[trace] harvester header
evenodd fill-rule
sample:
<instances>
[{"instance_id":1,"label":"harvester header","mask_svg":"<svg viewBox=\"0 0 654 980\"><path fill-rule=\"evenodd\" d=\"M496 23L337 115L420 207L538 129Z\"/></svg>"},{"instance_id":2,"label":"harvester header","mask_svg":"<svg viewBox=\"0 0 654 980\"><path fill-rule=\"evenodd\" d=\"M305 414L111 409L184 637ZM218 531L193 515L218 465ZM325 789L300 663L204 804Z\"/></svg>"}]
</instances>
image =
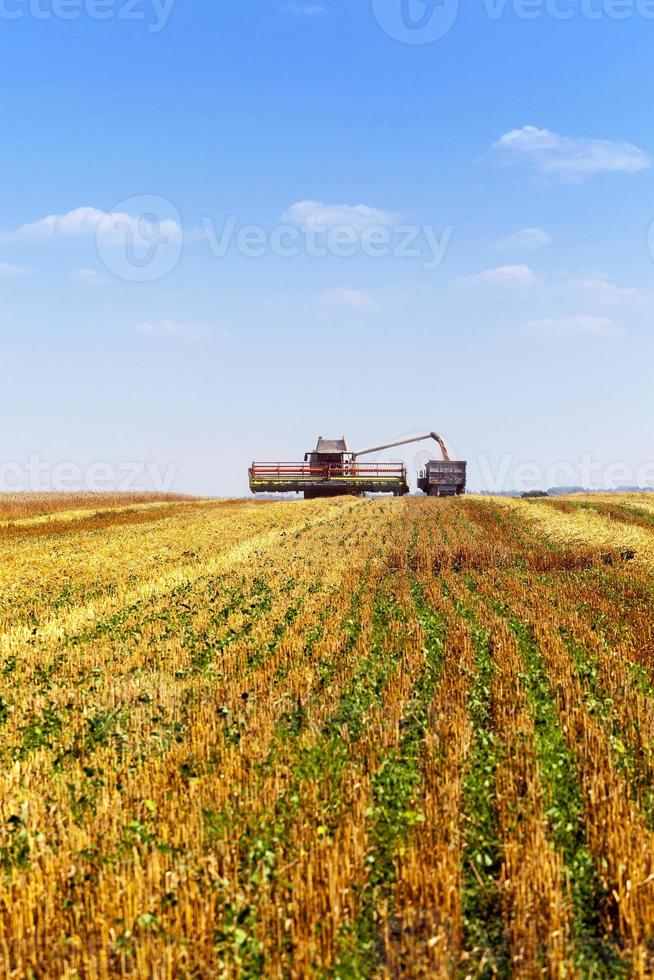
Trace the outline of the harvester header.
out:
<instances>
[{"instance_id":1,"label":"harvester header","mask_svg":"<svg viewBox=\"0 0 654 980\"><path fill-rule=\"evenodd\" d=\"M466 462L452 462L442 438L435 431L424 435L402 439L361 450L349 451L345 437L329 440L319 436L315 450L305 453L303 463L286 462L253 462L249 470L249 482L252 493L304 493L305 499L346 495L363 495L367 493L392 493L395 497L410 493L406 467L400 463L359 463L359 457L372 454L387 449L431 439L437 442L442 452L443 461L430 461L427 465L427 473L432 466L438 466L437 479L428 479L419 487L430 495L447 496L465 492Z\"/></svg>"}]
</instances>

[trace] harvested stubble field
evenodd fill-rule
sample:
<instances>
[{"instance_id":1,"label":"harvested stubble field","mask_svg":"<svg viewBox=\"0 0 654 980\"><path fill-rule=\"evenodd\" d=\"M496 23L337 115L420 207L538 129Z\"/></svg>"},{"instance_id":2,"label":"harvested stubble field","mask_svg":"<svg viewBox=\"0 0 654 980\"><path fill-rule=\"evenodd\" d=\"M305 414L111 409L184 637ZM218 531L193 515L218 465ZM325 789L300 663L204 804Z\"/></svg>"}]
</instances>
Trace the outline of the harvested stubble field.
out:
<instances>
[{"instance_id":1,"label":"harvested stubble field","mask_svg":"<svg viewBox=\"0 0 654 980\"><path fill-rule=\"evenodd\" d=\"M642 977L654 975L654 497L624 495L531 502L488 498L318 501L302 503L92 500L0 501L0 753L0 976L20 978L389 977Z\"/></svg>"}]
</instances>

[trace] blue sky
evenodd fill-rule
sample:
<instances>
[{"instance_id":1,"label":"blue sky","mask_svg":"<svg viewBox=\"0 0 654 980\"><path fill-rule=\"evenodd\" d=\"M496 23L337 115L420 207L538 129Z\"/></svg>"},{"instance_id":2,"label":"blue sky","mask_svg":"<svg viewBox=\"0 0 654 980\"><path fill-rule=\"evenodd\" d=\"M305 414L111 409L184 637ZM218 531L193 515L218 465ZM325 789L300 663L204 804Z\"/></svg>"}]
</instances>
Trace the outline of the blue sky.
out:
<instances>
[{"instance_id":1,"label":"blue sky","mask_svg":"<svg viewBox=\"0 0 654 980\"><path fill-rule=\"evenodd\" d=\"M5 487L36 457L46 467L108 465L119 484L124 465L148 464L167 475L175 471L175 489L218 495L245 494L247 465L254 458L299 459L319 435L347 435L354 446L436 428L470 464L473 487L523 485L527 463L538 467L534 482L569 482L591 460L595 484L632 482L610 467L622 463L634 477L651 459L654 262L647 242L654 211L651 42L654 22L646 0L494 0L429 6L422 0L222 0L3 0L0 4L2 173L0 236L3 450ZM343 231L351 254L306 255L309 233ZM236 238L245 226L256 227L254 256L234 241L218 255L216 244L229 218ZM297 255L280 255L272 242L282 228ZM374 256L365 243L374 226L384 243ZM425 20L423 31L402 25L402 2L415 25ZM428 453L399 453L413 467ZM410 237L415 255L400 254Z\"/></svg>"}]
</instances>

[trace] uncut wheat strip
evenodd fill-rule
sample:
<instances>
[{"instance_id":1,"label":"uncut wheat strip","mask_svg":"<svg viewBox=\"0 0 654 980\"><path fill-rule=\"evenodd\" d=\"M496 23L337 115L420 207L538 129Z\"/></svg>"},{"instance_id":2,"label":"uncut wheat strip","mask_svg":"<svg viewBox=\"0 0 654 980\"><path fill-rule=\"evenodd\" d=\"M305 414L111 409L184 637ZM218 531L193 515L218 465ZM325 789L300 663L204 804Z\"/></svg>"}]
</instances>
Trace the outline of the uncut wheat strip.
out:
<instances>
[{"instance_id":1,"label":"uncut wheat strip","mask_svg":"<svg viewBox=\"0 0 654 980\"><path fill-rule=\"evenodd\" d=\"M650 493L595 493L593 494L581 494L565 499L574 504L578 502L591 504L598 503L625 511L625 520L630 519L625 509L632 508L654 515L654 496Z\"/></svg>"},{"instance_id":2,"label":"uncut wheat strip","mask_svg":"<svg viewBox=\"0 0 654 980\"><path fill-rule=\"evenodd\" d=\"M89 692L75 684L82 664L87 673L95 670L98 676L93 679L93 710L119 710L123 705L131 707L128 735L138 737L138 718L152 712L146 700L162 700L157 689L167 682L167 664L171 673L186 670L192 654L172 638L159 649L157 631L161 626L156 619L156 603L149 614L155 621L154 633L147 628L139 630L140 638L132 644L119 646L108 637L82 645L75 644L68 653L63 646L59 656L63 660L46 693L29 693L29 684L24 678L21 684L22 710L17 705L2 733L3 752L16 755L19 748L23 723L30 718L37 718L46 705L50 708L65 707L70 720L61 750L84 734L88 713L85 707ZM286 611L300 602L306 607L299 615L300 624L314 618L327 591L340 580L338 575L330 584L330 571L337 566L337 549L325 548L314 561L310 554L318 549L312 535L321 532L312 530L294 549L293 561L305 569L311 569L311 576L290 595L282 587L288 578L289 568L283 560L275 560L270 571L273 604L265 619L250 623L251 629L242 640L233 642L221 658L221 673L229 676L246 657L264 643L269 621L283 622ZM179 706L204 682L192 679L175 683ZM218 632L224 635L240 630L246 621L243 613L231 615ZM353 538L351 547L365 556L365 543ZM214 682L207 694L213 698L221 696ZM137 625L145 610L137 609L132 618ZM160 598L162 618L169 598ZM322 582L319 592L315 593L313 586L315 579ZM200 616L194 627L200 633L203 621ZM149 677L139 668L147 662Z\"/></svg>"},{"instance_id":3,"label":"uncut wheat strip","mask_svg":"<svg viewBox=\"0 0 654 980\"><path fill-rule=\"evenodd\" d=\"M566 740L577 761L584 798L585 817L590 849L598 862L600 874L613 898L621 935L637 971L654 966L649 960L647 946L654 936L654 835L646 828L641 809L631 801L625 781L616 768L610 743L601 722L591 716L585 705L584 691L564 644L558 634L558 623L549 619L546 610L529 610L528 587L518 583L502 583L499 577L484 587L485 593L494 597L504 594L503 584L508 590L506 597L510 607L524 611L546 663Z\"/></svg>"},{"instance_id":4,"label":"uncut wheat strip","mask_svg":"<svg viewBox=\"0 0 654 980\"><path fill-rule=\"evenodd\" d=\"M172 507L138 510L108 511L108 516L140 515L151 516L153 520L132 524L119 521L102 528L87 528L62 523L61 533L47 537L0 537L0 552L3 558L0 580L4 586L9 575L29 579L33 564L40 576L48 566L82 568L88 564L95 574L103 568L96 553L98 549L110 543L110 536L115 540L117 557L121 552L146 548L154 534L160 543L161 557L178 528L186 528L190 536L210 519L214 529L229 540L230 532L244 537L246 529L261 530L277 527L280 504L272 505L269 512L237 505L228 507L217 503L206 502L189 508L179 504ZM297 511L293 518L287 510L287 523L297 518ZM190 539L186 544L187 549L196 543ZM38 577L33 575L32 580L38 584Z\"/></svg>"},{"instance_id":5,"label":"uncut wheat strip","mask_svg":"<svg viewBox=\"0 0 654 980\"><path fill-rule=\"evenodd\" d=\"M95 618L94 604L112 599L106 592L134 592L138 585L181 572L212 563L238 551L248 540L254 545L261 535L287 531L297 522L298 515L304 513L307 521L335 516L341 508L301 510L289 505L283 511L278 504L245 515L218 510L207 513L177 516L136 528L115 527L101 534L71 534L37 547L30 542L18 552L3 551L4 558L0 566L0 618L5 633L23 640L34 638L33 631L45 624L52 627L60 617L80 615L84 624ZM101 606L96 615L104 614ZM57 608L53 618L53 602Z\"/></svg>"},{"instance_id":6,"label":"uncut wheat strip","mask_svg":"<svg viewBox=\"0 0 654 980\"><path fill-rule=\"evenodd\" d=\"M198 565L272 527L257 521L245 521L206 514L200 519L183 514L141 525L137 535L132 525L128 535L124 526L108 528L97 534L66 534L42 547L23 548L19 556L5 554L0 569L0 624L4 633L12 627L27 626L33 633L33 641L38 642L38 628L47 620L126 589L133 589L136 584L164 574L192 558Z\"/></svg>"},{"instance_id":7,"label":"uncut wheat strip","mask_svg":"<svg viewBox=\"0 0 654 980\"><path fill-rule=\"evenodd\" d=\"M636 528L642 528L646 531L652 531L654 522L651 514L634 505L598 500L572 500L568 498L555 500L549 505L554 509L568 514L583 511L590 511L619 524L624 524Z\"/></svg>"},{"instance_id":8,"label":"uncut wheat strip","mask_svg":"<svg viewBox=\"0 0 654 980\"><path fill-rule=\"evenodd\" d=\"M155 788L148 785L148 781L143 778L144 775L142 771L139 775L139 789L141 793L149 792L151 797L157 800L161 797L155 790ZM164 792L169 792L171 785L170 778L164 777L163 784L164 788ZM180 843L187 843L186 841L181 842L179 833L175 835L170 838L176 841L176 846L180 846ZM221 770L221 776L216 783L217 788L221 785L220 780L225 774L224 766ZM105 833L101 834L101 839L105 840L109 828L105 828ZM79 840L76 845L80 849L85 842ZM199 832L197 825L194 830L194 835ZM231 772L229 782L233 782ZM109 892L113 893L115 889L111 888Z\"/></svg>"},{"instance_id":9,"label":"uncut wheat strip","mask_svg":"<svg viewBox=\"0 0 654 980\"><path fill-rule=\"evenodd\" d=\"M488 526L485 510L479 506L480 502L470 497L464 496L450 501L451 507L448 518L453 521L457 532L456 539L460 545L478 544L480 533L480 525L483 525L484 534L485 538L496 533L492 525ZM495 521L495 527L499 534L499 529Z\"/></svg>"},{"instance_id":10,"label":"uncut wheat strip","mask_svg":"<svg viewBox=\"0 0 654 980\"><path fill-rule=\"evenodd\" d=\"M526 503L512 498L501 498L496 501L498 505L518 513L522 519L532 523L537 530L544 538L565 544L585 545L599 548L633 550L635 554L634 562L651 569L654 564L654 533L640 528L620 523L588 510L578 511L572 514L562 513L545 504Z\"/></svg>"},{"instance_id":11,"label":"uncut wheat strip","mask_svg":"<svg viewBox=\"0 0 654 980\"><path fill-rule=\"evenodd\" d=\"M107 596L60 615L51 617L40 625L38 632L39 642L43 644L58 644L67 635L82 631L103 617L109 617L112 612L122 607L148 601L178 587L189 584L201 577L214 576L231 567L257 558L264 551L274 545L284 544L283 538L290 534L303 531L309 526L316 526L335 521L342 516L338 508L330 512L301 523L290 524L280 530L275 529L235 545L219 556L201 563L186 563L162 575L154 576L142 582L135 588L126 588L117 597ZM0 657L7 658L29 648L33 638L33 628L29 626L17 626L7 630L0 635Z\"/></svg>"},{"instance_id":12,"label":"uncut wheat strip","mask_svg":"<svg viewBox=\"0 0 654 980\"><path fill-rule=\"evenodd\" d=\"M32 492L13 491L0 493L0 517L10 517L16 519L43 516L48 514L65 513L71 509L87 509L91 506L108 508L144 505L155 503L188 503L199 502L203 499L183 494L148 492L90 492L84 491L56 492L52 491Z\"/></svg>"},{"instance_id":13,"label":"uncut wheat strip","mask_svg":"<svg viewBox=\"0 0 654 980\"><path fill-rule=\"evenodd\" d=\"M36 516L10 519L0 519L0 528L10 527L12 528L31 527L53 523L75 523L89 518L108 513L112 514L135 513L151 510L153 511L184 507L190 510L206 505L206 501L190 500L141 502L137 504L114 503L100 504L91 508L83 508L60 511L54 511Z\"/></svg>"},{"instance_id":14,"label":"uncut wheat strip","mask_svg":"<svg viewBox=\"0 0 654 980\"><path fill-rule=\"evenodd\" d=\"M191 509L181 504L162 509L126 510L108 511L93 515L74 523L64 521L18 528L12 527L0 528L0 549L7 555L8 550L6 546L8 542L19 546L12 549L13 555L24 554L28 546L34 546L40 541L51 547L53 553L57 553L59 544L74 536L85 536L96 535L125 528L148 530L154 528L158 524L168 524L175 520L189 520L203 514L216 513L215 508L209 504Z\"/></svg>"},{"instance_id":15,"label":"uncut wheat strip","mask_svg":"<svg viewBox=\"0 0 654 980\"><path fill-rule=\"evenodd\" d=\"M628 495L609 501L617 506L631 506L654 516L654 501L651 494L646 495Z\"/></svg>"},{"instance_id":16,"label":"uncut wheat strip","mask_svg":"<svg viewBox=\"0 0 654 980\"><path fill-rule=\"evenodd\" d=\"M187 592L194 584L206 589L216 577L211 575L211 565L198 563L194 567L193 576L186 576L180 587L177 576L172 583L167 581L164 576L159 576L156 581L157 587L147 599L134 601L134 593L128 588L122 588L118 568L112 586L114 603L113 616L101 618L98 623L91 624L86 634L96 628L100 628L106 623L109 627L125 611L116 626L119 631L127 629L131 620L140 625L140 621L150 619L148 603L165 605L176 593ZM257 568L271 578L280 577L281 571L280 557L287 551L286 531L281 530L279 539L271 539L260 547L257 553ZM24 682L26 678L19 672L37 666L41 674L46 661L46 653L48 648L41 631L35 631L30 647L22 658L14 665L12 679ZM60 656L62 644L78 645L83 641L84 647L88 647L90 638L84 633L74 632L61 638L57 632L50 640L50 647ZM236 566L236 570L226 566L218 580L230 574L232 585L236 582L235 575L237 570L242 574L249 569ZM176 553L178 562L187 552L182 553L185 543L183 537L179 535ZM306 554L303 533L300 543L294 542L293 552L303 547ZM67 662L75 659L76 651L72 648L68 653ZM205 538L210 535L213 526L209 523L205 527ZM274 563L268 553L271 548L275 553ZM229 587L229 580L225 580L225 590ZM152 572L150 568L148 577L152 578Z\"/></svg>"}]
</instances>

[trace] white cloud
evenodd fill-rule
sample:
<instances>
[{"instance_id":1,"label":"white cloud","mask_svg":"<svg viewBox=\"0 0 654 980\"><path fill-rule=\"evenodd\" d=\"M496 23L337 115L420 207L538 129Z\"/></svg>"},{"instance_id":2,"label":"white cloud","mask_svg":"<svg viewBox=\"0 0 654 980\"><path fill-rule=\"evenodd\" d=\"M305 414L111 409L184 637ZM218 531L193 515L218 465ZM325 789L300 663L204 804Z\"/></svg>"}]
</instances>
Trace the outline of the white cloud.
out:
<instances>
[{"instance_id":1,"label":"white cloud","mask_svg":"<svg viewBox=\"0 0 654 980\"><path fill-rule=\"evenodd\" d=\"M321 4L313 3L288 2L285 7L286 11L296 16L303 17L315 17L327 13L327 8Z\"/></svg>"},{"instance_id":2,"label":"white cloud","mask_svg":"<svg viewBox=\"0 0 654 980\"><path fill-rule=\"evenodd\" d=\"M27 277L31 274L31 270L23 267L3 262L0 262L0 280L18 279Z\"/></svg>"},{"instance_id":3,"label":"white cloud","mask_svg":"<svg viewBox=\"0 0 654 980\"><path fill-rule=\"evenodd\" d=\"M315 229L324 228L328 229L340 226L345 226L361 232L373 226L390 226L402 220L401 215L363 205L329 204L313 201L302 201L294 204L282 215L282 221L303 228L311 228Z\"/></svg>"},{"instance_id":4,"label":"white cloud","mask_svg":"<svg viewBox=\"0 0 654 980\"><path fill-rule=\"evenodd\" d=\"M99 285L107 282L108 280L95 270L84 268L83 268L72 271L70 275L71 281L82 284Z\"/></svg>"},{"instance_id":5,"label":"white cloud","mask_svg":"<svg viewBox=\"0 0 654 980\"><path fill-rule=\"evenodd\" d=\"M94 236L106 244L124 245L127 237L131 235L140 241L152 238L160 242L166 237L171 241L180 241L184 235L179 223L171 219L164 219L155 224L142 216L134 216L120 212L107 212L91 207L82 207L63 214L54 214L30 223L25 224L12 231L0 232L0 243L25 242L29 243L52 242L68 239L76 239Z\"/></svg>"},{"instance_id":6,"label":"white cloud","mask_svg":"<svg viewBox=\"0 0 654 980\"><path fill-rule=\"evenodd\" d=\"M539 172L573 180L582 180L600 172L635 172L650 168L651 158L642 150L628 142L562 136L546 129L540 129L534 126L525 126L505 134L493 145L493 149L509 160L524 163L531 166Z\"/></svg>"},{"instance_id":7,"label":"white cloud","mask_svg":"<svg viewBox=\"0 0 654 980\"><path fill-rule=\"evenodd\" d=\"M229 336L227 331L208 324L184 322L173 320L162 320L158 321L146 321L136 324L134 328L136 332L149 337L168 337L192 340L224 339Z\"/></svg>"},{"instance_id":8,"label":"white cloud","mask_svg":"<svg viewBox=\"0 0 654 980\"><path fill-rule=\"evenodd\" d=\"M586 315L577 315L569 317L534 319L527 323L522 332L545 337L561 338L576 337L608 337L618 335L621 331L611 318Z\"/></svg>"},{"instance_id":9,"label":"white cloud","mask_svg":"<svg viewBox=\"0 0 654 980\"><path fill-rule=\"evenodd\" d=\"M324 290L319 297L319 302L324 305L342 306L357 310L361 310L370 308L374 302L372 295L364 291L346 288Z\"/></svg>"},{"instance_id":10,"label":"white cloud","mask_svg":"<svg viewBox=\"0 0 654 980\"><path fill-rule=\"evenodd\" d=\"M520 229L496 242L496 248L502 251L526 251L531 252L536 251L546 246L552 242L552 237L548 232L543 229L535 227L526 228Z\"/></svg>"},{"instance_id":11,"label":"white cloud","mask_svg":"<svg viewBox=\"0 0 654 980\"><path fill-rule=\"evenodd\" d=\"M534 273L528 265L507 265L486 270L476 274L459 278L454 284L459 287L480 286L487 285L505 287L527 287L533 285L535 281Z\"/></svg>"},{"instance_id":12,"label":"white cloud","mask_svg":"<svg viewBox=\"0 0 654 980\"><path fill-rule=\"evenodd\" d=\"M599 303L606 306L616 306L622 303L637 298L639 294L637 289L628 287L621 287L603 277L587 277L583 278L574 278L570 280L570 284L573 289L583 292L586 296L595 300Z\"/></svg>"}]
</instances>

